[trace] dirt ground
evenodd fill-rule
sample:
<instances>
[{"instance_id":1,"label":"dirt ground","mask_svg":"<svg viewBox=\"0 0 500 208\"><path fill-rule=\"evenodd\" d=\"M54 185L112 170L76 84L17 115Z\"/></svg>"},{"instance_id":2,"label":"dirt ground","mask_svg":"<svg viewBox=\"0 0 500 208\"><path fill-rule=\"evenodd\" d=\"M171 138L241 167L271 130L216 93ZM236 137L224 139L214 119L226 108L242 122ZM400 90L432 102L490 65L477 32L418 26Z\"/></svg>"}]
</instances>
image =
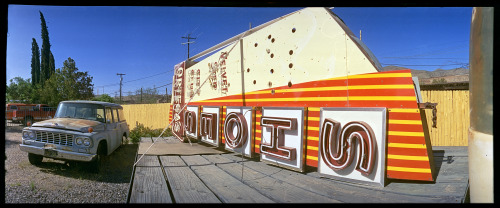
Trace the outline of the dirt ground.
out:
<instances>
[{"instance_id":1,"label":"dirt ground","mask_svg":"<svg viewBox=\"0 0 500 208\"><path fill-rule=\"evenodd\" d=\"M134 159L137 151L138 145L134 144L128 144L119 148L109 156L104 159L104 167L99 174L92 173L86 170L86 166L82 164L78 164L71 166L63 161L55 160L48 158L44 158L42 164L38 166L31 165L28 160L27 153L20 150L19 145L21 141L22 126L6 126L5 131L5 203L126 203L130 180L132 175Z\"/></svg>"}]
</instances>

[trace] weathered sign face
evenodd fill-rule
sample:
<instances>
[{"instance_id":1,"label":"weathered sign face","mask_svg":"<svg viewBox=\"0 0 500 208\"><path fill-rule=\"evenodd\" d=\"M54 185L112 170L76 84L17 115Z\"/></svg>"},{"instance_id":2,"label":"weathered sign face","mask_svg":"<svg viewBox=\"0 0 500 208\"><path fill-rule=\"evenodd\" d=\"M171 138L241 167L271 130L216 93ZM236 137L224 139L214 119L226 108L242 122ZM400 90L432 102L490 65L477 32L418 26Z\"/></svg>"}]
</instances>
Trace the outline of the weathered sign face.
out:
<instances>
[{"instance_id":1,"label":"weathered sign face","mask_svg":"<svg viewBox=\"0 0 500 208\"><path fill-rule=\"evenodd\" d=\"M386 117L387 113L385 108L322 108L320 112L320 138L318 164L318 172L340 178L361 181L371 183L377 183L384 186L384 177L386 137Z\"/></svg>"},{"instance_id":2,"label":"weathered sign face","mask_svg":"<svg viewBox=\"0 0 500 208\"><path fill-rule=\"evenodd\" d=\"M281 18L264 27L254 31L186 69L186 80L180 69L184 64L176 65L174 78L173 107L171 117L175 134L182 140L184 134L204 142L251 157L258 156L262 161L298 171L305 171L305 167L317 167L320 173L341 179L384 185L384 178L433 181L429 138L425 136L417 98L410 70L378 72L379 64L363 43L359 41L338 17L325 8L307 8ZM177 118L178 107L189 101L188 106Z\"/></svg>"}]
</instances>

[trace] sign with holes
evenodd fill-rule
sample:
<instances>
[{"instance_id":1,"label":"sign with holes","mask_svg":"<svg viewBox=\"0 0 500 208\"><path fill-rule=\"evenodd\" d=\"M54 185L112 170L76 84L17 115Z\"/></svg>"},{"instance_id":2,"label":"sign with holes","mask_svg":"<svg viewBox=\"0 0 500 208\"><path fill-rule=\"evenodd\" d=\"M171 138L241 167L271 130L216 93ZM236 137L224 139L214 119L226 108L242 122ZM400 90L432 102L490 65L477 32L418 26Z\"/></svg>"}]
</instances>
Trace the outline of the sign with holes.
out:
<instances>
[{"instance_id":1,"label":"sign with holes","mask_svg":"<svg viewBox=\"0 0 500 208\"><path fill-rule=\"evenodd\" d=\"M248 157L253 157L253 142L252 138L253 114L252 107L227 107L226 112L226 116L224 122L224 127L225 149L234 152L239 153Z\"/></svg>"},{"instance_id":2,"label":"sign with holes","mask_svg":"<svg viewBox=\"0 0 500 208\"><path fill-rule=\"evenodd\" d=\"M320 115L320 128L318 166L318 172L324 174L345 180L358 182L379 184L384 187L385 168L386 124L386 108L321 108Z\"/></svg>"}]
</instances>

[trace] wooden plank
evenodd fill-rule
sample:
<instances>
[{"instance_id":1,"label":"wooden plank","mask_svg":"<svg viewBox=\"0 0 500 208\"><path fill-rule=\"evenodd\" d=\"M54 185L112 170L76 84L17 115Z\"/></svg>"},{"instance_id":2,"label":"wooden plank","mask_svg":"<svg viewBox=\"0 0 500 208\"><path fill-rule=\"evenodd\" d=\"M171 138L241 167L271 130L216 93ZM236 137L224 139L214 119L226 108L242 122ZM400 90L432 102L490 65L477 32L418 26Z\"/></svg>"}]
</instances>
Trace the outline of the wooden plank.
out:
<instances>
[{"instance_id":1,"label":"wooden plank","mask_svg":"<svg viewBox=\"0 0 500 208\"><path fill-rule=\"evenodd\" d=\"M171 189L176 203L220 203L220 201L215 195L196 175L189 167L164 167L168 180L170 183Z\"/></svg>"},{"instance_id":2,"label":"wooden plank","mask_svg":"<svg viewBox=\"0 0 500 208\"><path fill-rule=\"evenodd\" d=\"M322 175L317 173L311 175L303 174L279 168L274 166L268 165L258 162L248 161L250 162L245 162L246 167L260 172L273 178L282 180L293 185L301 188L342 202L353 203L387 203L430 202L449 202L440 198L436 198L416 195L412 196L396 193L387 192L381 187L367 185L355 184L333 180L326 178L322 178Z\"/></svg>"},{"instance_id":3,"label":"wooden plank","mask_svg":"<svg viewBox=\"0 0 500 208\"><path fill-rule=\"evenodd\" d=\"M202 157L203 157L209 161L214 164L227 163L232 163L236 161L234 161L229 159L221 155L202 155Z\"/></svg>"},{"instance_id":4,"label":"wooden plank","mask_svg":"<svg viewBox=\"0 0 500 208\"><path fill-rule=\"evenodd\" d=\"M258 192L254 189L246 185L240 181L233 177L214 165L209 165L205 166L192 166L191 168L197 175L218 197L223 203L273 203L273 201Z\"/></svg>"},{"instance_id":5,"label":"wooden plank","mask_svg":"<svg viewBox=\"0 0 500 208\"><path fill-rule=\"evenodd\" d=\"M211 162L207 160L200 155L191 155L187 156L181 156L181 158L188 166L197 165L207 165L211 164Z\"/></svg>"},{"instance_id":6,"label":"wooden plank","mask_svg":"<svg viewBox=\"0 0 500 208\"><path fill-rule=\"evenodd\" d=\"M182 159L178 156L159 156L162 166L167 167L183 166L187 166L186 165Z\"/></svg>"},{"instance_id":7,"label":"wooden plank","mask_svg":"<svg viewBox=\"0 0 500 208\"><path fill-rule=\"evenodd\" d=\"M141 158L142 155L137 155L136 163L140 158L140 160L136 165L136 167L143 167L147 166L152 167L160 167L160 162L159 164L158 156L150 155L145 155Z\"/></svg>"},{"instance_id":8,"label":"wooden plank","mask_svg":"<svg viewBox=\"0 0 500 208\"><path fill-rule=\"evenodd\" d=\"M445 182L450 183L464 183L469 179L468 170L468 157L457 156L459 157L451 157L451 164L446 157L435 157L436 165L436 169L439 171L436 180L437 183L441 183Z\"/></svg>"},{"instance_id":9,"label":"wooden plank","mask_svg":"<svg viewBox=\"0 0 500 208\"><path fill-rule=\"evenodd\" d=\"M237 162L248 161L249 159L245 157L242 157L241 154L234 153L231 153L227 154L222 154L220 155L230 160Z\"/></svg>"},{"instance_id":10,"label":"wooden plank","mask_svg":"<svg viewBox=\"0 0 500 208\"><path fill-rule=\"evenodd\" d=\"M276 202L281 203L335 203L340 201L314 193L308 190L303 189L292 185L281 180L273 178L264 174L249 168L244 168L243 183L255 189L265 196ZM217 166L222 169L229 174L236 178L241 178L242 174L242 165L238 163L229 163L225 164L218 164Z\"/></svg>"},{"instance_id":11,"label":"wooden plank","mask_svg":"<svg viewBox=\"0 0 500 208\"><path fill-rule=\"evenodd\" d=\"M136 167L130 198L130 203L172 203L167 184L164 177L161 167Z\"/></svg>"}]
</instances>

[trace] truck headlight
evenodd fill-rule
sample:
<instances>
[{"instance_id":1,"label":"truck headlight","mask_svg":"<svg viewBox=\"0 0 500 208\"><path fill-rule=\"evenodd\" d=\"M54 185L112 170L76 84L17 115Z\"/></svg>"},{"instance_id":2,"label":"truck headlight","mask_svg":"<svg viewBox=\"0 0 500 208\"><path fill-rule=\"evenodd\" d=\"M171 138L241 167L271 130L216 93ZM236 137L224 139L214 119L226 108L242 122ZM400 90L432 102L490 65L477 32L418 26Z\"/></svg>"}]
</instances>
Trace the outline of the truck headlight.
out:
<instances>
[{"instance_id":1,"label":"truck headlight","mask_svg":"<svg viewBox=\"0 0 500 208\"><path fill-rule=\"evenodd\" d=\"M35 133L32 131L31 130L28 134L29 138L31 139L35 139Z\"/></svg>"},{"instance_id":2,"label":"truck headlight","mask_svg":"<svg viewBox=\"0 0 500 208\"><path fill-rule=\"evenodd\" d=\"M91 146L92 144L92 140L89 138L85 138L83 141L84 146Z\"/></svg>"},{"instance_id":3,"label":"truck headlight","mask_svg":"<svg viewBox=\"0 0 500 208\"><path fill-rule=\"evenodd\" d=\"M92 146L92 139L87 137L76 137L75 141L77 145L89 147Z\"/></svg>"},{"instance_id":4,"label":"truck headlight","mask_svg":"<svg viewBox=\"0 0 500 208\"><path fill-rule=\"evenodd\" d=\"M25 139L35 139L35 133L32 131L23 131L22 137Z\"/></svg>"},{"instance_id":5,"label":"truck headlight","mask_svg":"<svg viewBox=\"0 0 500 208\"><path fill-rule=\"evenodd\" d=\"M76 144L78 145L82 145L83 143L83 138L79 137L77 137L76 140Z\"/></svg>"}]
</instances>

